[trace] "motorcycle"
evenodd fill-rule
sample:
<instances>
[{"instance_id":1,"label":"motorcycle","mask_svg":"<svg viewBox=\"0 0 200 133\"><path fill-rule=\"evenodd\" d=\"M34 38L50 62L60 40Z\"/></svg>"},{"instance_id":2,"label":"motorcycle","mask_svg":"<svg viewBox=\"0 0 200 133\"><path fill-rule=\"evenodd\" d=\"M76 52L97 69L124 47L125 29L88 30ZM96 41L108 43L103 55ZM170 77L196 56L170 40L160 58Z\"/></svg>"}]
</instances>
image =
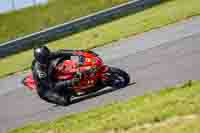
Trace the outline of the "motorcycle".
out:
<instances>
[{"instance_id":1,"label":"motorcycle","mask_svg":"<svg viewBox=\"0 0 200 133\"><path fill-rule=\"evenodd\" d=\"M60 93L66 100L69 104L71 101L72 97L78 97L92 93L96 92L106 87L112 87L117 89L126 87L129 83L130 81L130 77L128 73L118 68L112 67L105 65L103 61L98 54L92 51L88 50L75 50L74 53L75 56L71 56L70 59L64 57L55 61L55 69L53 79L54 81L67 80L74 78L74 76L77 76L77 73L82 73L80 78L81 78L80 82L76 85L72 87L73 92L64 92ZM32 73L29 73L23 80L23 84L29 89L33 91L37 91L36 81L34 81Z\"/></svg>"}]
</instances>

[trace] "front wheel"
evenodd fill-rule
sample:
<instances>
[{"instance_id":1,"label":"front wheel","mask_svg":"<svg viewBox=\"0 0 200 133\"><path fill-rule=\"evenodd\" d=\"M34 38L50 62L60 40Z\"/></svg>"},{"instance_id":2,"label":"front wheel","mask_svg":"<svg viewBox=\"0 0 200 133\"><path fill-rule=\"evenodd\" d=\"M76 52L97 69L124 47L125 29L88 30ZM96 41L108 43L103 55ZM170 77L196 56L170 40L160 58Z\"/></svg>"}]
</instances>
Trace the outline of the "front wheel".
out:
<instances>
[{"instance_id":1,"label":"front wheel","mask_svg":"<svg viewBox=\"0 0 200 133\"><path fill-rule=\"evenodd\" d=\"M108 85L115 88L122 88L126 87L129 83L130 81L130 77L128 73L123 70L119 69L120 68L110 67L110 69L108 73L109 77L109 83Z\"/></svg>"}]
</instances>

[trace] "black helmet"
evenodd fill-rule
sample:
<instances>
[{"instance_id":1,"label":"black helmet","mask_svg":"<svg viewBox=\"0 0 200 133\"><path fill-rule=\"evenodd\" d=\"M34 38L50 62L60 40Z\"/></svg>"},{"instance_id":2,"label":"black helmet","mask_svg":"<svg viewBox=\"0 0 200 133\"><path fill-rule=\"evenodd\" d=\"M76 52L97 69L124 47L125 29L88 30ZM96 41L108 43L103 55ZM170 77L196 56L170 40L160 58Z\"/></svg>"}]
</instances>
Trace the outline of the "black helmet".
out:
<instances>
[{"instance_id":1,"label":"black helmet","mask_svg":"<svg viewBox=\"0 0 200 133\"><path fill-rule=\"evenodd\" d=\"M36 61L37 61L41 64L48 64L48 58L50 54L50 50L45 46L42 47L34 48L34 57Z\"/></svg>"}]
</instances>

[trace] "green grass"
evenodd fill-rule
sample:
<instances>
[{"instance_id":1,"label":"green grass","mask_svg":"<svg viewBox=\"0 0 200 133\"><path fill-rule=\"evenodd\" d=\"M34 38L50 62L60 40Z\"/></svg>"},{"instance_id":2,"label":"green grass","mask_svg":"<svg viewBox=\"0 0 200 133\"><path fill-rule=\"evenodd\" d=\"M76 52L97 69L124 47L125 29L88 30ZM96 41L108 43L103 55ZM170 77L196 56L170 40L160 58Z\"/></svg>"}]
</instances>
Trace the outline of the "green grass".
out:
<instances>
[{"instance_id":1,"label":"green grass","mask_svg":"<svg viewBox=\"0 0 200 133\"><path fill-rule=\"evenodd\" d=\"M155 133L198 133L200 130L199 121L200 123L200 116L198 115L187 115L189 116L175 117L166 121L154 124L147 124L140 127L135 127L131 129L130 129L123 133Z\"/></svg>"},{"instance_id":2,"label":"green grass","mask_svg":"<svg viewBox=\"0 0 200 133\"><path fill-rule=\"evenodd\" d=\"M61 48L74 48L72 49L80 48L84 49L91 48L104 45L111 42L116 41L122 38L125 38L129 36L148 31L152 29L161 27L168 24L173 23L186 18L200 14L200 0L170 0L166 2L136 14L130 15L103 25L98 26L92 29L78 33L66 38L49 44L49 47L54 50ZM29 68L32 60L32 52L33 51L29 50L0 60L0 77L20 71ZM141 45L139 44L132 44L135 45Z\"/></svg>"},{"instance_id":3,"label":"green grass","mask_svg":"<svg viewBox=\"0 0 200 133\"><path fill-rule=\"evenodd\" d=\"M57 120L47 123L40 123L28 125L28 126L11 131L10 133L75 133L125 133L123 132L132 133L130 132L143 133L157 132L164 133L170 132L179 133L190 133L194 131L200 132L199 124L200 120L200 85L200 81L188 81L187 83L175 87L167 88L155 93L149 93L139 97L134 98L126 102L115 103L94 109L89 111L63 117Z\"/></svg>"},{"instance_id":4,"label":"green grass","mask_svg":"<svg viewBox=\"0 0 200 133\"><path fill-rule=\"evenodd\" d=\"M96 12L105 9L109 8L115 5L119 5L120 4L129 1L127 0L76 0L49 0L49 3L45 5L27 8L22 10L16 11L9 13L4 14L0 14L0 43L26 35L55 25L63 23L70 20Z\"/></svg>"}]
</instances>

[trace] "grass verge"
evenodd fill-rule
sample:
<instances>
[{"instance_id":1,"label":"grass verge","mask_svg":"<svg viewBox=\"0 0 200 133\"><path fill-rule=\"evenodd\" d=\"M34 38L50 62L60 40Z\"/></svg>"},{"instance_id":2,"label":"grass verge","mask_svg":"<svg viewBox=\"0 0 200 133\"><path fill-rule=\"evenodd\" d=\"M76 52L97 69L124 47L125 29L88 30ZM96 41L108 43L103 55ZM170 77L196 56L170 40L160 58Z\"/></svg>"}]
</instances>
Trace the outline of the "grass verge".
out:
<instances>
[{"instance_id":1,"label":"grass verge","mask_svg":"<svg viewBox=\"0 0 200 133\"><path fill-rule=\"evenodd\" d=\"M169 132L180 133L200 132L199 124L200 120L200 103L199 105L200 97L200 81L188 81L187 83L175 87L164 89L156 93L150 93L143 96L137 97L130 100L124 103L114 103L106 106L91 110L87 112L83 112L78 114L70 115L48 123L40 123L34 124L8 132L11 133L71 133L129 133L133 132L140 133L150 133L154 132L165 133Z\"/></svg>"},{"instance_id":2,"label":"grass verge","mask_svg":"<svg viewBox=\"0 0 200 133\"><path fill-rule=\"evenodd\" d=\"M104 45L111 42L133 35L147 31L152 29L161 27L168 24L173 23L186 18L200 14L200 0L171 0L167 1L167 2L158 5L139 13L127 16L109 23L95 27L95 28L75 34L69 37L49 44L49 47L54 50L61 48L74 48L72 49L80 48L84 49L91 48ZM29 50L12 56L10 56L0 60L0 77L14 73L29 68L31 63L32 57L32 52L33 51ZM139 45L138 43L134 45Z\"/></svg>"},{"instance_id":3,"label":"grass verge","mask_svg":"<svg viewBox=\"0 0 200 133\"><path fill-rule=\"evenodd\" d=\"M18 11L14 11L9 13L4 14L0 14L0 43L5 42L9 40L24 36L31 33L39 31L46 28L51 27L55 25L60 24L73 19L78 18L82 16L85 16L92 13L115 6L128 1L129 0L83 0L85 1L79 0L49 0L49 4L31 7L29 7Z\"/></svg>"}]
</instances>

